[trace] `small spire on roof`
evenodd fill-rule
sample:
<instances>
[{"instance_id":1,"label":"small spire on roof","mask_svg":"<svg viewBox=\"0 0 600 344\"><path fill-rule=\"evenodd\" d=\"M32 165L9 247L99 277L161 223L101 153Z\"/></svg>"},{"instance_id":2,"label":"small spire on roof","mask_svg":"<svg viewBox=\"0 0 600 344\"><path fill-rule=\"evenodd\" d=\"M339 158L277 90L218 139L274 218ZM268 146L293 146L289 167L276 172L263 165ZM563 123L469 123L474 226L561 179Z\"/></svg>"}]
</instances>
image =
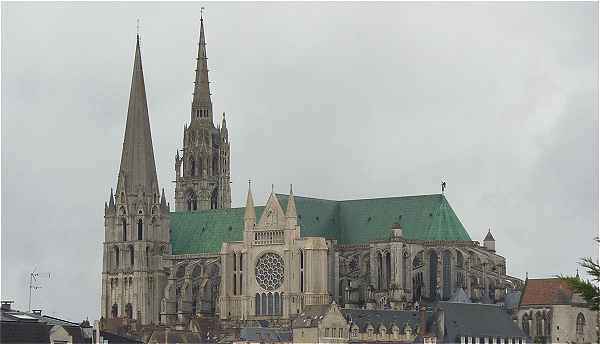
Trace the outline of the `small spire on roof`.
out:
<instances>
[{"instance_id":1,"label":"small spire on roof","mask_svg":"<svg viewBox=\"0 0 600 344\"><path fill-rule=\"evenodd\" d=\"M113 189L111 188L109 203L109 205L111 208L115 206L114 196L113 193Z\"/></svg>"},{"instance_id":2,"label":"small spire on roof","mask_svg":"<svg viewBox=\"0 0 600 344\"><path fill-rule=\"evenodd\" d=\"M166 201L165 192L163 187L162 189L161 202L161 206L165 207L167 206Z\"/></svg>"},{"instance_id":3,"label":"small spire on roof","mask_svg":"<svg viewBox=\"0 0 600 344\"><path fill-rule=\"evenodd\" d=\"M576 278L579 279L580 278L578 268L576 270Z\"/></svg>"},{"instance_id":4,"label":"small spire on roof","mask_svg":"<svg viewBox=\"0 0 600 344\"><path fill-rule=\"evenodd\" d=\"M296 221L297 216L297 212L296 208L294 194L293 196L292 184L290 184L290 191L286 212L286 217L289 219L293 219L293 222L290 224L296 225L295 221Z\"/></svg>"},{"instance_id":5,"label":"small spire on roof","mask_svg":"<svg viewBox=\"0 0 600 344\"><path fill-rule=\"evenodd\" d=\"M251 188L251 181L249 178L248 183L248 190L246 204L245 209L244 220L251 220L255 221L256 219L256 211L255 213L253 198Z\"/></svg>"}]
</instances>

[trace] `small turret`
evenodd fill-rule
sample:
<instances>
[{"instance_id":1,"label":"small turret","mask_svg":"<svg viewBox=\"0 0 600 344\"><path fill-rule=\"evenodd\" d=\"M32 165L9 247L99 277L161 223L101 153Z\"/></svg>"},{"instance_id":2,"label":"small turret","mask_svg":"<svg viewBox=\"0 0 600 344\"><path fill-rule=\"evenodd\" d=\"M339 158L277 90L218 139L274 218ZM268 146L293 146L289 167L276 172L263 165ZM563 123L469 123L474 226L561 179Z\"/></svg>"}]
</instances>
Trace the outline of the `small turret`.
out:
<instances>
[{"instance_id":1,"label":"small turret","mask_svg":"<svg viewBox=\"0 0 600 344\"><path fill-rule=\"evenodd\" d=\"M161 207L164 209L168 210L168 205L167 205L165 193L164 188L162 188L161 203Z\"/></svg>"},{"instance_id":2,"label":"small turret","mask_svg":"<svg viewBox=\"0 0 600 344\"><path fill-rule=\"evenodd\" d=\"M392 238L402 238L403 236L403 232L402 228L400 224L396 222L397 223L392 224L391 228L392 232Z\"/></svg>"},{"instance_id":3,"label":"small turret","mask_svg":"<svg viewBox=\"0 0 600 344\"><path fill-rule=\"evenodd\" d=\"M288 228L293 229L297 226L297 212L295 203L295 199L293 193L292 186L290 183L290 191L286 212L286 216Z\"/></svg>"},{"instance_id":4,"label":"small turret","mask_svg":"<svg viewBox=\"0 0 600 344\"><path fill-rule=\"evenodd\" d=\"M254 229L256 222L256 213L254 205L250 182L249 181L249 186L247 196L244 218L244 225L245 231L248 231Z\"/></svg>"},{"instance_id":5,"label":"small turret","mask_svg":"<svg viewBox=\"0 0 600 344\"><path fill-rule=\"evenodd\" d=\"M495 249L495 240L491 233L491 231L492 230L488 229L488 232L485 238L484 239L484 247L488 250L493 252L497 251Z\"/></svg>"},{"instance_id":6,"label":"small turret","mask_svg":"<svg viewBox=\"0 0 600 344\"><path fill-rule=\"evenodd\" d=\"M225 113L224 111L223 113L223 117L220 129L221 138L224 143L227 143L228 141L228 132L226 124Z\"/></svg>"}]
</instances>

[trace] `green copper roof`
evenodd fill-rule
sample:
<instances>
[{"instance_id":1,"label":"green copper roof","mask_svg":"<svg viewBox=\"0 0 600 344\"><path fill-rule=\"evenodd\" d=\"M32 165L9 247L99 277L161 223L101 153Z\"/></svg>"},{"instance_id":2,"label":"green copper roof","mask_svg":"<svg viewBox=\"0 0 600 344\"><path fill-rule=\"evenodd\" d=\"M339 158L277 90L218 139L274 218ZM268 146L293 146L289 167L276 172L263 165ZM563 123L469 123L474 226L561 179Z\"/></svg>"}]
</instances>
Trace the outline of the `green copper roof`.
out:
<instances>
[{"instance_id":1,"label":"green copper roof","mask_svg":"<svg viewBox=\"0 0 600 344\"><path fill-rule=\"evenodd\" d=\"M402 225L404 238L418 240L472 240L443 195L431 195L340 201L335 201L295 196L298 219L301 229L301 236L320 236L330 239L336 239L341 244L360 244L375 240L385 240L390 237L392 224L397 222ZM173 254L212 253L220 252L222 242L243 240L243 224L244 208L208 210L199 212L177 212L171 213L170 223ZM288 195L276 195L285 212ZM258 220L264 207L255 207Z\"/></svg>"}]
</instances>

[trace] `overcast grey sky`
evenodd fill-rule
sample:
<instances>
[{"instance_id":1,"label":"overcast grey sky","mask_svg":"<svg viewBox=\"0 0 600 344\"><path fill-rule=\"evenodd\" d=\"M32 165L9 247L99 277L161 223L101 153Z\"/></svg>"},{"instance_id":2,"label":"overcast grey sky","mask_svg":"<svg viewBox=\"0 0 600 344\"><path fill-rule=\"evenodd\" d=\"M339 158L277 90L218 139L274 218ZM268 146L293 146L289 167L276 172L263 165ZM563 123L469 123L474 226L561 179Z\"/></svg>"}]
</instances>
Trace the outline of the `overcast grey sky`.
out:
<instances>
[{"instance_id":1,"label":"overcast grey sky","mask_svg":"<svg viewBox=\"0 0 600 344\"><path fill-rule=\"evenodd\" d=\"M448 181L447 198L474 240L481 240L491 227L499 253L506 257L508 273L518 277L544 277L575 272L578 257L597 255L592 239L598 232L598 3L536 3L206 3L205 25L215 121L226 111L231 142L233 206L242 205L248 178L253 179L256 203L263 204L273 182L277 191L286 193L293 182L295 194L334 199L368 198L438 193L441 177ZM136 18L141 20L142 54L159 182L173 205L174 153L181 148L184 124L189 118L201 3L2 3L2 167L1 298L15 300L18 308L27 309L28 274L34 267L53 274L33 296L33 307L73 320L97 319L99 312L104 203L117 179L134 53Z\"/></svg>"}]
</instances>

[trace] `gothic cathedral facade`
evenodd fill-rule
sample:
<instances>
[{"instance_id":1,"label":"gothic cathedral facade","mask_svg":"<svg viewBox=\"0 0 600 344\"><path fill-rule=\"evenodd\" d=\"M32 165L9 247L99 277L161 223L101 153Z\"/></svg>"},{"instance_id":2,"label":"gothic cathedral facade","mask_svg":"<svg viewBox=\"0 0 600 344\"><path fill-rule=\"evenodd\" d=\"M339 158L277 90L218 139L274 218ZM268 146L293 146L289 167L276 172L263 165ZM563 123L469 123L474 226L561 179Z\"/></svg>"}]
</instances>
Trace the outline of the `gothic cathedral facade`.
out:
<instances>
[{"instance_id":1,"label":"gothic cathedral facade","mask_svg":"<svg viewBox=\"0 0 600 344\"><path fill-rule=\"evenodd\" d=\"M184 126L182 154L178 149L175 158L175 210L171 210L157 179L142 65L139 37L136 42L131 86L122 153L116 188L105 205L105 228L101 296L101 319L125 320L143 325L160 324L181 326L198 317L212 317L235 322L264 320L283 325L302 312L305 306L336 302L345 308L408 309L419 303L440 300L458 300L467 302L502 303L509 290L522 288L522 281L507 274L505 258L496 252L495 241L489 230L482 244L471 238L443 194L338 201L306 197L271 193L264 206L255 206L252 193L249 188L245 207L231 208L230 169L230 147L225 115L218 127L213 124L213 107L210 94L204 23L202 18L189 125Z\"/></svg>"}]
</instances>

